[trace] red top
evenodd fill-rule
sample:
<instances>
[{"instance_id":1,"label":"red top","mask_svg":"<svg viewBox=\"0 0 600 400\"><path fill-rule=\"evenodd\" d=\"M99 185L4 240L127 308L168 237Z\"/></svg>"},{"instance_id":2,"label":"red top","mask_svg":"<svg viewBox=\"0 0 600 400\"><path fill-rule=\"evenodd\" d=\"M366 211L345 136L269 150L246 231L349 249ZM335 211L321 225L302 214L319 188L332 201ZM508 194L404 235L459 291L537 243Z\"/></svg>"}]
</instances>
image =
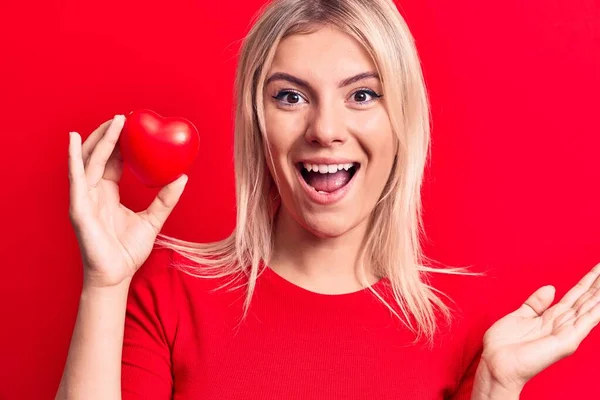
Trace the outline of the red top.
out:
<instances>
[{"instance_id":1,"label":"red top","mask_svg":"<svg viewBox=\"0 0 600 400\"><path fill-rule=\"evenodd\" d=\"M122 399L200 399L204 400L243 399L303 400L318 399L444 399L465 400L469 398L480 353L483 333L491 325L479 297L483 293L481 277L434 275L430 283L450 296L456 303L452 308L459 309L451 329L443 328L437 335L436 346L431 350L424 345L410 345L414 335L367 289L348 294L328 295L314 293L289 282L267 267L258 278L248 317L239 325L244 298L244 288L215 290L224 280L194 278L169 266L170 259L183 260L181 256L169 250L155 250L134 277L130 288L125 326L122 369ZM385 291L389 281L383 278L374 287Z\"/></svg>"}]
</instances>

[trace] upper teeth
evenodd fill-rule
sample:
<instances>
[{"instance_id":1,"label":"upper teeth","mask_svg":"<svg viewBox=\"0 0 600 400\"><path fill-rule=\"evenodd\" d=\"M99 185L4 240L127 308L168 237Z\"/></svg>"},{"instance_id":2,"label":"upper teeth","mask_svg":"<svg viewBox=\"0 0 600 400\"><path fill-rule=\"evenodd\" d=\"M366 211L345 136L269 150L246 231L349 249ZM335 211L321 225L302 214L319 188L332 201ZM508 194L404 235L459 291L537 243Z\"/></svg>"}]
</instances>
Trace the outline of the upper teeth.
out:
<instances>
[{"instance_id":1,"label":"upper teeth","mask_svg":"<svg viewBox=\"0 0 600 400\"><path fill-rule=\"evenodd\" d=\"M355 163L335 164L317 164L303 163L303 167L309 171L319 172L324 174L325 173L334 173L342 169L347 170L352 167Z\"/></svg>"}]
</instances>

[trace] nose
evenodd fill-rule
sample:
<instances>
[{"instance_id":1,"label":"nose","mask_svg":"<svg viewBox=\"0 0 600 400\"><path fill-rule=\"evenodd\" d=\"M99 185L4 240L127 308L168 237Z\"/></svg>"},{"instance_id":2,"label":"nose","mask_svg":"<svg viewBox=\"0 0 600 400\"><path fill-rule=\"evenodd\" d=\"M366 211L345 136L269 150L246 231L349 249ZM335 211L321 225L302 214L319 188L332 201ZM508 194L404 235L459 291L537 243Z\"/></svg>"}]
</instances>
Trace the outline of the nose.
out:
<instances>
[{"instance_id":1,"label":"nose","mask_svg":"<svg viewBox=\"0 0 600 400\"><path fill-rule=\"evenodd\" d=\"M305 141L311 145L320 145L326 147L336 144L341 144L345 142L347 137L342 110L337 109L333 102L326 103L328 104L323 103L311 110L308 126L305 135Z\"/></svg>"}]
</instances>

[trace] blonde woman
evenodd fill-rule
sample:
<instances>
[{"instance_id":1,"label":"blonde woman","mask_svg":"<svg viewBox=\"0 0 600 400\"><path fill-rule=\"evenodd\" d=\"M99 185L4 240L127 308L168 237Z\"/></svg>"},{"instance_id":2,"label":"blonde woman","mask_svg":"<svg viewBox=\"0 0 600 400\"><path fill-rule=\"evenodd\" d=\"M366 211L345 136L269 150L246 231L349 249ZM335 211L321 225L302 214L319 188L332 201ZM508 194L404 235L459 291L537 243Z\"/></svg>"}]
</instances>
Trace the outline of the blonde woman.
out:
<instances>
[{"instance_id":1,"label":"blonde woman","mask_svg":"<svg viewBox=\"0 0 600 400\"><path fill-rule=\"evenodd\" d=\"M71 133L69 152L71 219L78 239L85 268L80 307L65 369L57 399L443 399L516 399L527 381L554 362L571 354L600 319L600 264L553 307L554 287L540 287L520 308L491 325L466 312L450 306L440 297L447 282L470 272L431 265L421 252L420 189L429 149L429 112L427 95L413 38L392 0L278 0L264 6L242 45L236 79L235 166L236 170L237 226L229 238L210 244L189 243L158 234L184 190L186 175L164 187L147 210L135 214L119 203L118 185L123 165L115 146L125 119L122 115L104 123L82 143L79 134ZM479 302L474 291L470 302Z\"/></svg>"}]
</instances>

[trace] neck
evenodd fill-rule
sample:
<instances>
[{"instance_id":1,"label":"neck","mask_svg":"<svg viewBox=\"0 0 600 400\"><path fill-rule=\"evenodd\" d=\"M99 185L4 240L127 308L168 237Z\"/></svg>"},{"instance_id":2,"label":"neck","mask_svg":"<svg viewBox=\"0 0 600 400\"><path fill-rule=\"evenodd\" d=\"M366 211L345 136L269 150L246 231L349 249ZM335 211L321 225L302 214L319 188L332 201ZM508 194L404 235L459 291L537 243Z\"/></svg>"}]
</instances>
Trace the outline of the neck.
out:
<instances>
[{"instance_id":1,"label":"neck","mask_svg":"<svg viewBox=\"0 0 600 400\"><path fill-rule=\"evenodd\" d=\"M282 204L274 220L274 246L272 256L268 263L269 267L284 278L297 285L315 292L327 294L335 294L348 293L362 289L365 285L359 267L358 260L359 252L368 227L368 218L340 236L327 238L321 238L316 236L297 223L287 211ZM371 285L379 279L373 275L369 265L365 265L365 269L367 281L366 285Z\"/></svg>"}]
</instances>

